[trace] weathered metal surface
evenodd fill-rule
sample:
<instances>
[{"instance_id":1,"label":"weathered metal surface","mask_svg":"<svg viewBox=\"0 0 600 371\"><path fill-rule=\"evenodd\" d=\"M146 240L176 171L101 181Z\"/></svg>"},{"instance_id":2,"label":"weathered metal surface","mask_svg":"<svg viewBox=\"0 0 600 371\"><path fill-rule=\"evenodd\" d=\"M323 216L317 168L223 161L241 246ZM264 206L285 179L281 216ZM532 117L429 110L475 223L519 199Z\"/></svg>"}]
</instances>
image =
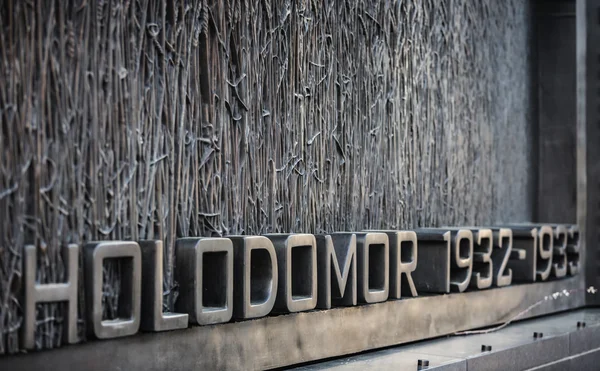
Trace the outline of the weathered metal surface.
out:
<instances>
[{"instance_id":1,"label":"weathered metal surface","mask_svg":"<svg viewBox=\"0 0 600 371\"><path fill-rule=\"evenodd\" d=\"M278 266L276 253L273 244L266 236L231 236L234 254L234 317L242 319L260 318L269 314L274 307L278 288Z\"/></svg>"},{"instance_id":2,"label":"weathered metal surface","mask_svg":"<svg viewBox=\"0 0 600 371\"><path fill-rule=\"evenodd\" d=\"M389 242L389 271L390 275L389 288L389 298L394 299L400 299L403 291L405 296L418 296L412 275L418 265L418 244L416 232L412 231L372 230L372 232L379 232L387 234Z\"/></svg>"},{"instance_id":3,"label":"weathered metal surface","mask_svg":"<svg viewBox=\"0 0 600 371\"><path fill-rule=\"evenodd\" d=\"M233 245L230 239L224 238L185 238L177 240L177 278L181 285L180 296L176 306L177 310L189 314L189 323L205 325L227 322L233 317Z\"/></svg>"},{"instance_id":4,"label":"weathered metal surface","mask_svg":"<svg viewBox=\"0 0 600 371\"><path fill-rule=\"evenodd\" d=\"M331 235L321 235L315 236L317 242L318 286L318 299L317 306L321 309L327 309L331 308L332 304L339 305L357 305L357 269L356 238L356 234L333 234Z\"/></svg>"},{"instance_id":5,"label":"weathered metal surface","mask_svg":"<svg viewBox=\"0 0 600 371\"><path fill-rule=\"evenodd\" d=\"M494 263L493 278L494 286L498 286L498 287L510 285L513 279L513 269L509 268L508 264L510 260L523 260L527 257L518 253L513 256L513 234L511 229L507 228L495 228L493 231L493 236L492 240L493 244L492 259Z\"/></svg>"},{"instance_id":6,"label":"weathered metal surface","mask_svg":"<svg viewBox=\"0 0 600 371\"><path fill-rule=\"evenodd\" d=\"M599 108L600 104L600 26L598 14L600 7L600 0L577 0L576 4L577 96L577 186L577 223L581 229L582 243L583 247L581 261L585 262L592 261L597 263L600 259L600 185L600 145L600 112ZM600 274L597 264L586 264L586 281L591 285L600 286ZM600 305L600 296L596 295L587 297L589 304Z\"/></svg>"},{"instance_id":7,"label":"weathered metal surface","mask_svg":"<svg viewBox=\"0 0 600 371\"><path fill-rule=\"evenodd\" d=\"M450 293L450 265L451 253L449 245L450 233L448 230L418 230L416 231L419 242L419 248L421 252L421 258L418 266L414 273L415 285L418 292Z\"/></svg>"},{"instance_id":8,"label":"weathered metal surface","mask_svg":"<svg viewBox=\"0 0 600 371\"><path fill-rule=\"evenodd\" d=\"M566 226L561 225L554 228L555 229L553 247L553 253L552 276L557 278L561 278L566 276L568 270L567 255L567 246L569 233Z\"/></svg>"},{"instance_id":9,"label":"weathered metal surface","mask_svg":"<svg viewBox=\"0 0 600 371\"><path fill-rule=\"evenodd\" d=\"M470 286L478 289L482 289L490 287L493 281L493 275L494 267L492 259L493 243L493 232L489 229L482 229L475 232L473 236L474 242L473 271Z\"/></svg>"},{"instance_id":10,"label":"weathered metal surface","mask_svg":"<svg viewBox=\"0 0 600 371\"><path fill-rule=\"evenodd\" d=\"M545 301L528 313L524 318L583 306L583 284L579 276L561 280L446 295L424 296L375 304L291 314L212 326L193 327L186 330L137 335L129 338L94 342L43 352L0 358L0 367L4 369L35 370L42 368L46 370L82 369L97 370L120 368L127 369L164 370L214 369L253 370L280 367L360 352L452 333L457 331L490 325L508 320L527 307L556 292L567 290L578 290L566 298Z\"/></svg>"},{"instance_id":11,"label":"weathered metal surface","mask_svg":"<svg viewBox=\"0 0 600 371\"><path fill-rule=\"evenodd\" d=\"M140 329L143 331L165 331L188 328L189 315L186 313L179 313L163 312L163 242L154 240L152 241L139 241L142 255L142 299Z\"/></svg>"},{"instance_id":12,"label":"weathered metal surface","mask_svg":"<svg viewBox=\"0 0 600 371\"><path fill-rule=\"evenodd\" d=\"M576 104L576 52L575 1L554 1L539 0L531 2L536 6L534 27L535 37L530 46L536 55L536 66L531 77L536 80L533 86L537 93L538 115L533 119L537 121L537 135L532 136L538 145L532 147L538 160L535 170L538 176L535 194L537 198L534 220L546 222L551 221L562 223L576 223L577 203L577 176L578 170L576 165L577 147L577 126L576 122L578 114Z\"/></svg>"},{"instance_id":13,"label":"weathered metal surface","mask_svg":"<svg viewBox=\"0 0 600 371\"><path fill-rule=\"evenodd\" d=\"M462 229L469 230L473 233L473 276L469 286L481 289L493 286L499 287L511 285L513 273L511 268L508 268L509 261L524 261L527 257L527 252L521 249L513 250L513 233L511 228L491 227L446 227L443 229L459 231ZM521 271L515 274L526 275L527 273L522 271L531 269L529 265L522 264L515 267ZM534 255L528 259L535 260L535 250L532 251Z\"/></svg>"},{"instance_id":14,"label":"weathered metal surface","mask_svg":"<svg viewBox=\"0 0 600 371\"><path fill-rule=\"evenodd\" d=\"M537 267L536 276L537 280L545 281L549 278L552 268L553 249L554 239L554 233L552 228L547 225L543 225L538 230L538 245L536 267Z\"/></svg>"},{"instance_id":15,"label":"weathered metal surface","mask_svg":"<svg viewBox=\"0 0 600 371\"><path fill-rule=\"evenodd\" d=\"M107 241L103 242L92 242L85 245L83 249L83 255L86 293L88 334L93 337L104 339L126 336L135 334L139 331L141 312L141 292L142 262L140 246L136 242L126 241ZM121 285L123 293L117 318L112 320L103 320L103 265L105 260L118 258L122 260L121 270L122 274Z\"/></svg>"},{"instance_id":16,"label":"weathered metal surface","mask_svg":"<svg viewBox=\"0 0 600 371\"><path fill-rule=\"evenodd\" d=\"M525 223L521 224L510 224L506 226L512 229L515 234L515 230L526 234L530 233L533 239L533 243L536 247L534 254L536 258L535 267L536 267L535 280L544 281L548 280L550 278L553 268L554 244L556 232L555 231L558 226L548 223L540 224Z\"/></svg>"},{"instance_id":17,"label":"weathered metal surface","mask_svg":"<svg viewBox=\"0 0 600 371\"><path fill-rule=\"evenodd\" d=\"M75 245L70 245L64 248L63 254L66 267L66 282L62 283L48 284L36 284L36 276L37 250L35 246L27 245L24 250L25 255L24 260L24 300L23 298L24 308L22 334L22 347L25 349L34 349L35 343L36 304L47 302L66 302L65 322L63 326L63 338L65 343L75 343L78 341L77 326L77 305L78 301L77 297L78 283L78 266L79 246Z\"/></svg>"},{"instance_id":18,"label":"weathered metal surface","mask_svg":"<svg viewBox=\"0 0 600 371\"><path fill-rule=\"evenodd\" d=\"M317 245L314 235L308 234L273 234L267 236L273 244L275 249L278 263L278 287L275 304L275 309L284 312L296 312L310 310L315 308L317 304L318 279L317 264Z\"/></svg>"},{"instance_id":19,"label":"weathered metal surface","mask_svg":"<svg viewBox=\"0 0 600 371\"><path fill-rule=\"evenodd\" d=\"M581 244L579 228L578 226L571 226L569 229L569 234L567 244L567 252L568 274L571 275L577 275L580 271L581 259L580 255L581 251Z\"/></svg>"},{"instance_id":20,"label":"weathered metal surface","mask_svg":"<svg viewBox=\"0 0 600 371\"><path fill-rule=\"evenodd\" d=\"M389 295L389 269L390 261L388 236L384 233L367 232L356 234L358 264L357 266L358 282L357 286L358 290L358 301L364 303L376 303L386 301Z\"/></svg>"},{"instance_id":21,"label":"weathered metal surface","mask_svg":"<svg viewBox=\"0 0 600 371\"><path fill-rule=\"evenodd\" d=\"M527 283L536 281L537 263L537 252L538 248L537 243L537 228L533 227L512 227L513 241L513 256L509 259L508 266L511 269L513 282L518 283Z\"/></svg>"},{"instance_id":22,"label":"weathered metal surface","mask_svg":"<svg viewBox=\"0 0 600 371\"><path fill-rule=\"evenodd\" d=\"M422 252L421 261L414 272L415 284L417 291L440 293L447 293L451 291L462 292L468 288L473 268L473 235L470 229L448 228L423 228L415 230L419 243L419 248Z\"/></svg>"},{"instance_id":23,"label":"weathered metal surface","mask_svg":"<svg viewBox=\"0 0 600 371\"><path fill-rule=\"evenodd\" d=\"M21 303L16 281L20 275L23 246L31 243L44 250L46 264L37 266L41 284L50 283L64 267L60 256L63 245L94 240L163 240L165 309L173 312L181 282L175 280L175 239L192 236L215 237L236 234L257 235L276 232L324 233L333 231L495 222L502 220L530 220L534 206L530 188L536 165L531 160L532 97L529 1L387 1L353 0L347 2L245 1L90 0L77 2L0 0L2 60L0 64L0 144L0 265L0 353L17 351ZM65 314L60 304L43 304L36 337L43 348L56 346ZM120 284L114 264L106 268L107 287ZM118 290L107 291L113 295L106 302L111 312L119 301Z\"/></svg>"},{"instance_id":24,"label":"weathered metal surface","mask_svg":"<svg viewBox=\"0 0 600 371\"><path fill-rule=\"evenodd\" d=\"M491 229L483 228L485 229L479 229L473 232L474 247L473 270L470 286L480 289L487 288L491 286L494 280L494 264L492 259L494 244L494 237Z\"/></svg>"}]
</instances>

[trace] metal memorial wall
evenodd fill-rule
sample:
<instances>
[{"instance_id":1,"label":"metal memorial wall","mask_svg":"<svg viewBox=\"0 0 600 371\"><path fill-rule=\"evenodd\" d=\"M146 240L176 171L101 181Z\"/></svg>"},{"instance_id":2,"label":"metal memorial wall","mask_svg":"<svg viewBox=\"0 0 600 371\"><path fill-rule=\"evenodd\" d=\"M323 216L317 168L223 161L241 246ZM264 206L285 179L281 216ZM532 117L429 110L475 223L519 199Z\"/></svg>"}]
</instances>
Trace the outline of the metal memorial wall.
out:
<instances>
[{"instance_id":1,"label":"metal memorial wall","mask_svg":"<svg viewBox=\"0 0 600 371\"><path fill-rule=\"evenodd\" d=\"M85 270L86 313L90 338L107 339L136 334L141 329L145 331L165 331L186 328L190 325L209 325L263 317L272 313L289 313L363 304L372 304L405 297L418 297L418 293L443 294L508 286L514 283L533 283L579 275L579 230L574 226L554 226L545 225L510 228L434 228L409 231L368 231L357 233L336 233L328 235L296 234L275 234L264 236L234 236L227 238L184 238L177 241L176 277L181 284L180 296L175 308L178 313L162 313L162 269L163 247L161 241L109 241L89 243L82 247L70 244L64 251L67 281L60 284L38 284L35 279L37 257L35 247L26 245L24 258L23 349L35 349L36 303L65 302L68 309L65 317L63 343L77 343L78 264L81 253ZM106 321L102 317L103 262L107 259L122 259L122 282L124 302L120 306L119 319Z\"/></svg>"},{"instance_id":2,"label":"metal memorial wall","mask_svg":"<svg viewBox=\"0 0 600 371\"><path fill-rule=\"evenodd\" d=\"M525 0L492 1L232 0L117 0L29 1L7 0L0 4L0 369L163 369L265 369L295 365L581 307L596 290L585 282L586 224L572 218L571 191L550 209L557 214L565 204L569 214L556 223L528 223L539 218L538 192L552 176L536 155L537 113L532 3ZM560 182L561 191L575 181Z\"/></svg>"},{"instance_id":3,"label":"metal memorial wall","mask_svg":"<svg viewBox=\"0 0 600 371\"><path fill-rule=\"evenodd\" d=\"M85 307L88 339L107 339L133 335L140 331L159 332L186 328L191 325L211 325L263 317L269 315L372 304L426 294L430 296L498 288L511 285L558 280L579 275L580 267L580 244L578 227L570 225L518 225L502 227L480 228L433 228L399 231L384 231L342 232L325 235L301 234L272 234L264 236L190 237L178 239L176 243L177 258L175 275L181 286L175 312L162 313L163 245L161 241L113 241L91 242L81 246L71 244L63 250L67 282L44 284L36 282L37 249L29 244L24 250L22 349L35 349L36 304L62 301L65 310L62 343L71 344L79 342L77 321L79 297L78 264L83 260ZM121 260L121 298L119 318L111 320L103 320L103 264L108 258ZM559 291L559 295L584 294L579 278L575 286ZM498 303L498 307L510 314L511 310Z\"/></svg>"}]
</instances>

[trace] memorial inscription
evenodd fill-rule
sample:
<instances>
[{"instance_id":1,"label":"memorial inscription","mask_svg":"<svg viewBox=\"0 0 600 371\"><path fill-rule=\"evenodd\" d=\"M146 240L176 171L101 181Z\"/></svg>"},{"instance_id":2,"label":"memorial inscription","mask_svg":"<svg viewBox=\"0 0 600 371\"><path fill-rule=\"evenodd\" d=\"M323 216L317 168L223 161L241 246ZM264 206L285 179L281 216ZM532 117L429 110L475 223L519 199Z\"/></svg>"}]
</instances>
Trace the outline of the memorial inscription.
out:
<instances>
[{"instance_id":1,"label":"memorial inscription","mask_svg":"<svg viewBox=\"0 0 600 371\"><path fill-rule=\"evenodd\" d=\"M162 241L113 241L91 242L82 247L86 302L90 336L105 339L135 334L140 330L154 332L181 329L193 325L210 325L228 322L233 318L240 320L263 317L271 313L286 313L374 303L408 297L417 297L419 292L443 294L496 287L561 278L579 273L579 232L576 226L554 225L519 225L508 227L429 228L406 231L390 230L334 233L326 235L300 234L274 234L263 236L233 236L226 238L182 238L176 241L176 277L180 286L179 297L175 304L176 313L162 313ZM70 244L65 250L67 279L65 283L40 284L35 281L36 248L32 246L26 246L24 264L24 300L23 349L33 349L36 304L44 302L67 302L64 343L77 343L76 305L78 301L77 278L80 248ZM107 258L123 260L122 304L119 309L120 318L108 321L102 319L102 262Z\"/></svg>"}]
</instances>

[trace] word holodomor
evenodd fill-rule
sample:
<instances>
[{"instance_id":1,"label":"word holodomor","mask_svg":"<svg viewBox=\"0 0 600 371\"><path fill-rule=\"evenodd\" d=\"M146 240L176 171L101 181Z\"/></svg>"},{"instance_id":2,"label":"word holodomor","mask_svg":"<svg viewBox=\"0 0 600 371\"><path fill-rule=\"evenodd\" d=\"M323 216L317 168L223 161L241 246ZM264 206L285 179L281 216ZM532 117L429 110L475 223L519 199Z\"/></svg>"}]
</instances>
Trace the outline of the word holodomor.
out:
<instances>
[{"instance_id":1,"label":"word holodomor","mask_svg":"<svg viewBox=\"0 0 600 371\"><path fill-rule=\"evenodd\" d=\"M205 325L228 322L233 318L241 320L263 317L271 313L286 313L381 302L406 296L415 297L421 292L442 294L485 289L576 275L579 269L579 233L576 226L560 225L519 225L506 227L478 228L429 228L416 230L345 232L326 235L300 234L276 234L261 236L232 236L225 238L181 238L176 241L174 276L179 285L179 295L175 305L175 313L163 313L163 247L161 241L107 241L86 243L81 250L77 245L68 245L64 251L67 283L36 284L36 247L25 246L24 267L24 291L23 348L33 349L36 318L36 304L46 302L65 302L64 343L79 342L77 334L78 274L79 254L83 254L84 289L88 334L96 338L103 339L132 335L140 331L163 331L187 328L190 324ZM118 319L102 320L103 263L105 259L121 259L121 299Z\"/></svg>"}]
</instances>

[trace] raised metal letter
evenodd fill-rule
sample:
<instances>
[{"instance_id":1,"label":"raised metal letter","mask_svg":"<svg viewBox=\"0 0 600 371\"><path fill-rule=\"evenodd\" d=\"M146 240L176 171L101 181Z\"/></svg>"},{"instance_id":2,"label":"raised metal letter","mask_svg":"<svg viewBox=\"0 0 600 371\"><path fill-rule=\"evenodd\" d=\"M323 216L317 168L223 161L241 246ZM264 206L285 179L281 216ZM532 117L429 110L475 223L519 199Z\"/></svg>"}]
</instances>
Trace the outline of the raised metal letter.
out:
<instances>
[{"instance_id":1,"label":"raised metal letter","mask_svg":"<svg viewBox=\"0 0 600 371\"><path fill-rule=\"evenodd\" d=\"M87 244L84 249L85 281L88 324L88 332L98 338L103 339L132 335L138 332L140 324L141 294L141 254L139 245L135 242L117 241L107 241L105 242L92 242ZM125 301L119 305L119 319L102 321L102 311L103 261L109 258L119 258L123 259L122 272L122 291L121 296Z\"/></svg>"},{"instance_id":2,"label":"raised metal letter","mask_svg":"<svg viewBox=\"0 0 600 371\"><path fill-rule=\"evenodd\" d=\"M511 285L513 272L511 268L507 268L508 263L510 258L521 260L525 258L524 253L519 251L513 256L513 234L511 229L507 228L501 228L493 232L494 240L497 241L493 250L492 259L494 262L494 285L499 287Z\"/></svg>"},{"instance_id":3,"label":"raised metal letter","mask_svg":"<svg viewBox=\"0 0 600 371\"><path fill-rule=\"evenodd\" d=\"M180 295L176 303L176 310L189 314L189 322L204 325L227 322L232 318L233 310L233 246L231 240L226 238L181 238L176 241L176 260L177 264L176 277L180 285Z\"/></svg>"},{"instance_id":4,"label":"raised metal letter","mask_svg":"<svg viewBox=\"0 0 600 371\"><path fill-rule=\"evenodd\" d=\"M512 282L536 282L537 262L538 240L538 228L530 225L512 225L511 227L513 238L513 248L507 266L511 271L512 275Z\"/></svg>"},{"instance_id":5,"label":"raised metal letter","mask_svg":"<svg viewBox=\"0 0 600 371\"><path fill-rule=\"evenodd\" d=\"M491 229L478 229L474 231L473 262L473 271L470 286L479 289L484 289L489 287L492 285L493 279L494 264L492 260L493 242L493 233Z\"/></svg>"},{"instance_id":6,"label":"raised metal letter","mask_svg":"<svg viewBox=\"0 0 600 371\"><path fill-rule=\"evenodd\" d=\"M66 268L66 282L62 283L36 284L35 280L36 276L36 268L37 254L36 247L31 245L25 246L24 253L24 290L22 340L22 347L26 349L35 349L36 303L60 302L67 302L66 311L64 314L63 329L65 342L70 344L78 342L77 324L78 284L78 268L79 246L71 244L64 248L63 253L63 257Z\"/></svg>"},{"instance_id":7,"label":"raised metal letter","mask_svg":"<svg viewBox=\"0 0 600 371\"><path fill-rule=\"evenodd\" d=\"M420 252L420 263L414 273L415 285L418 290L426 292L447 293L451 291L463 292L469 285L473 269L473 234L469 229L451 228L425 228L416 230Z\"/></svg>"},{"instance_id":8,"label":"raised metal letter","mask_svg":"<svg viewBox=\"0 0 600 371\"><path fill-rule=\"evenodd\" d=\"M539 230L538 235L538 252L536 266L537 264L537 277L542 281L547 280L551 272L552 265L553 249L553 231L551 227L547 225L543 225Z\"/></svg>"},{"instance_id":9,"label":"raised metal letter","mask_svg":"<svg viewBox=\"0 0 600 371\"><path fill-rule=\"evenodd\" d=\"M387 300L389 293L389 241L387 235L383 233L378 233L369 232L365 233L356 233L358 264L358 301L365 303L375 303Z\"/></svg>"},{"instance_id":10,"label":"raised metal letter","mask_svg":"<svg viewBox=\"0 0 600 371\"><path fill-rule=\"evenodd\" d=\"M315 309L317 302L317 262L316 241L314 235L310 234L273 234L265 236L273 242L277 256L279 281L275 308L282 311L295 312L310 310Z\"/></svg>"},{"instance_id":11,"label":"raised metal letter","mask_svg":"<svg viewBox=\"0 0 600 371\"><path fill-rule=\"evenodd\" d=\"M473 239L472 232L468 230L462 229L455 233L453 239L447 241L450 246L453 258L451 259L450 278L450 286L452 291L464 292L469 285L472 273L473 253Z\"/></svg>"},{"instance_id":12,"label":"raised metal letter","mask_svg":"<svg viewBox=\"0 0 600 371\"><path fill-rule=\"evenodd\" d=\"M400 231L395 234L395 244L392 244L392 239L390 239L390 246L396 246L391 250L390 259L391 260L390 275L393 279L390 284L390 289L392 298L400 299L402 295L402 291L409 291L412 297L418 296L418 294L413 280L412 273L416 270L418 262L418 247L417 236L414 231Z\"/></svg>"},{"instance_id":13,"label":"raised metal letter","mask_svg":"<svg viewBox=\"0 0 600 371\"><path fill-rule=\"evenodd\" d=\"M184 313L163 313L163 242L158 240L139 241L142 254L142 303L141 322L140 326L143 331L152 331L156 332L187 328L188 324L188 314Z\"/></svg>"},{"instance_id":14,"label":"raised metal letter","mask_svg":"<svg viewBox=\"0 0 600 371\"><path fill-rule=\"evenodd\" d=\"M333 306L351 306L357 304L357 281L356 246L356 234L334 234L315 236L317 241L318 289L318 297L317 308L328 309Z\"/></svg>"},{"instance_id":15,"label":"raised metal letter","mask_svg":"<svg viewBox=\"0 0 600 371\"><path fill-rule=\"evenodd\" d=\"M402 291L409 291L411 296L416 297L418 294L413 279L412 274L417 268L418 251L417 236L414 231L371 230L369 232L387 233L389 241L390 260L389 264L390 278L389 284L390 288L389 297L393 299L400 299L402 295Z\"/></svg>"},{"instance_id":16,"label":"raised metal letter","mask_svg":"<svg viewBox=\"0 0 600 371\"><path fill-rule=\"evenodd\" d=\"M566 227L562 225L559 225L554 228L553 254L552 275L558 278L565 277L567 273L567 255L568 231Z\"/></svg>"},{"instance_id":17,"label":"raised metal letter","mask_svg":"<svg viewBox=\"0 0 600 371\"><path fill-rule=\"evenodd\" d=\"M261 236L229 236L233 244L234 258L234 318L246 319L262 317L270 313L274 306L278 287L278 269L276 253L273 244L268 238Z\"/></svg>"},{"instance_id":18,"label":"raised metal letter","mask_svg":"<svg viewBox=\"0 0 600 371\"><path fill-rule=\"evenodd\" d=\"M569 228L569 236L567 242L567 250L568 272L569 275L576 275L579 271L580 267L579 263L580 257L580 237L578 226L574 225Z\"/></svg>"}]
</instances>

